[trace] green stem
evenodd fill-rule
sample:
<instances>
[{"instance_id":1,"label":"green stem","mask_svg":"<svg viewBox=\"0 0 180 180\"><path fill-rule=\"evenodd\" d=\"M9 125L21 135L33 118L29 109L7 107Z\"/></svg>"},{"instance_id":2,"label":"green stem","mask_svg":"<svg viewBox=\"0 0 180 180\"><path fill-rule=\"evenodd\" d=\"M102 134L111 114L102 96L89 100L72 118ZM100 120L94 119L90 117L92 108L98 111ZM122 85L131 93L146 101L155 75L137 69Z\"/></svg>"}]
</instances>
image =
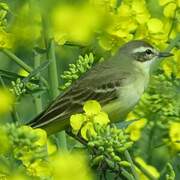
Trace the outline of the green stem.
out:
<instances>
[{"instance_id":1,"label":"green stem","mask_svg":"<svg viewBox=\"0 0 180 180\"><path fill-rule=\"evenodd\" d=\"M13 108L11 112L11 116L14 123L20 122L20 120L17 110L16 112L16 108L14 104L13 107Z\"/></svg>"},{"instance_id":2,"label":"green stem","mask_svg":"<svg viewBox=\"0 0 180 180\"><path fill-rule=\"evenodd\" d=\"M139 180L139 177L135 169L135 166L128 151L127 149L125 152L125 156L127 160L131 165L131 170L133 175L135 179L135 180Z\"/></svg>"},{"instance_id":3,"label":"green stem","mask_svg":"<svg viewBox=\"0 0 180 180\"><path fill-rule=\"evenodd\" d=\"M38 113L42 112L42 106L41 95L37 95L39 96L35 95L34 100L35 100L36 112ZM41 58L40 54L35 51L34 52L34 67L35 69L39 67L40 65L40 58ZM38 76L40 75L38 74L37 74Z\"/></svg>"},{"instance_id":4,"label":"green stem","mask_svg":"<svg viewBox=\"0 0 180 180\"><path fill-rule=\"evenodd\" d=\"M17 56L7 49L3 49L2 52L8 56L8 57L14 61L20 66L28 72L30 73L33 69L31 67L25 63L19 58Z\"/></svg>"},{"instance_id":5,"label":"green stem","mask_svg":"<svg viewBox=\"0 0 180 180\"><path fill-rule=\"evenodd\" d=\"M3 88L5 88L5 84L1 75L0 76L0 81Z\"/></svg>"},{"instance_id":6,"label":"green stem","mask_svg":"<svg viewBox=\"0 0 180 180\"><path fill-rule=\"evenodd\" d=\"M44 30L44 35L45 43L47 51L47 59L49 60L50 64L48 70L49 77L50 91L51 98L52 100L56 98L59 94L58 86L59 88L58 79L57 66L56 62L55 51L55 45L54 40L53 40L51 31L48 18L46 14L48 13L44 13L42 17L43 28ZM66 150L67 148L66 140L66 136L65 131L63 131L58 133L57 132L57 136L59 140L58 146L63 149Z\"/></svg>"},{"instance_id":7,"label":"green stem","mask_svg":"<svg viewBox=\"0 0 180 180\"><path fill-rule=\"evenodd\" d=\"M57 68L55 54L55 45L53 40L50 40L49 55L49 60L51 60L49 68L50 84L51 89L52 87L51 95L53 99L59 95L59 91L58 89L59 85L58 83ZM66 138L66 136L65 131L64 131L57 133L57 136L59 140L59 145L61 149L62 147L65 151L67 149Z\"/></svg>"},{"instance_id":8,"label":"green stem","mask_svg":"<svg viewBox=\"0 0 180 180\"><path fill-rule=\"evenodd\" d=\"M52 99L56 98L59 94L58 86L59 87L58 81L58 77L56 61L54 49L55 49L54 41L52 40L50 40L49 47L48 58L50 62L49 69L48 68L49 73L48 71L49 76L50 80L49 78L49 82L51 89L51 94L50 92L51 98Z\"/></svg>"},{"instance_id":9,"label":"green stem","mask_svg":"<svg viewBox=\"0 0 180 180\"><path fill-rule=\"evenodd\" d=\"M15 62L21 67L28 72L31 73L33 70L30 66L25 63L18 57L10 51L7 49L3 49L2 52L6 55L12 60ZM42 77L40 77L41 81L43 82L46 87L48 87L48 84L46 80Z\"/></svg>"}]
</instances>

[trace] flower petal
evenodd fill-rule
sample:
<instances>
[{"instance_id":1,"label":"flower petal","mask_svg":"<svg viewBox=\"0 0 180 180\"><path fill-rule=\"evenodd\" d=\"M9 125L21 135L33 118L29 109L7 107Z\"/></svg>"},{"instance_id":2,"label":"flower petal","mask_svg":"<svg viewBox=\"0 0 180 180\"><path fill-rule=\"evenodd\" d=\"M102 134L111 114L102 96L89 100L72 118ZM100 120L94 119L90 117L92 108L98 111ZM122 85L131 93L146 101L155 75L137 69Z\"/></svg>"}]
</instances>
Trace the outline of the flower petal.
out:
<instances>
[{"instance_id":1,"label":"flower petal","mask_svg":"<svg viewBox=\"0 0 180 180\"><path fill-rule=\"evenodd\" d=\"M95 116L94 119L94 123L97 123L101 125L105 125L109 123L110 121L107 113L103 112L101 112Z\"/></svg>"},{"instance_id":2,"label":"flower petal","mask_svg":"<svg viewBox=\"0 0 180 180\"><path fill-rule=\"evenodd\" d=\"M163 31L163 24L161 20L156 18L152 18L148 21L147 25L148 29L150 32L151 33L158 33Z\"/></svg>"},{"instance_id":3,"label":"flower petal","mask_svg":"<svg viewBox=\"0 0 180 180\"><path fill-rule=\"evenodd\" d=\"M86 122L86 117L82 114L74 114L76 115L72 115L70 118L70 124L72 128L75 132L78 132L82 125L85 120Z\"/></svg>"},{"instance_id":4,"label":"flower petal","mask_svg":"<svg viewBox=\"0 0 180 180\"><path fill-rule=\"evenodd\" d=\"M97 134L94 129L94 127L92 123L90 122L88 122L88 123L84 125L81 129L81 135L84 139L88 140L87 133L90 133L91 136L96 136Z\"/></svg>"},{"instance_id":5,"label":"flower petal","mask_svg":"<svg viewBox=\"0 0 180 180\"><path fill-rule=\"evenodd\" d=\"M90 116L98 114L101 110L101 106L100 105L97 101L93 100L90 100L86 102L85 103L83 107L83 111L84 110L86 114Z\"/></svg>"}]
</instances>

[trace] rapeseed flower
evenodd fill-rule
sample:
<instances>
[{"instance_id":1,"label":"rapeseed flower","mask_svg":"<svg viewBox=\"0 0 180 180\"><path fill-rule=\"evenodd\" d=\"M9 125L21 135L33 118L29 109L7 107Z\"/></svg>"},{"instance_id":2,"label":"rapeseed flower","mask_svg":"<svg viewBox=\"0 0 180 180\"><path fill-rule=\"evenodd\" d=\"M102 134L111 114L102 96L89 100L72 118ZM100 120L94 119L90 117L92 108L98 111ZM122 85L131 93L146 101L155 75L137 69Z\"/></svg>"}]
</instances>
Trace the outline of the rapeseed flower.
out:
<instances>
[{"instance_id":1,"label":"rapeseed flower","mask_svg":"<svg viewBox=\"0 0 180 180\"><path fill-rule=\"evenodd\" d=\"M100 105L97 101L93 100L89 100L91 101L88 101L84 104L83 109L85 113L72 115L70 119L70 123L72 128L72 130L76 135L80 130L81 134L81 135L84 139L88 140L87 134L89 133L92 136L96 136L97 133L96 132L94 128L95 123L96 124L100 124L99 125L103 126L107 125L110 121L108 117L107 113L103 112Z\"/></svg>"},{"instance_id":2,"label":"rapeseed flower","mask_svg":"<svg viewBox=\"0 0 180 180\"><path fill-rule=\"evenodd\" d=\"M172 148L176 150L176 151L180 151L180 122L173 122L170 124L169 131L169 135L171 142Z\"/></svg>"},{"instance_id":3,"label":"rapeseed flower","mask_svg":"<svg viewBox=\"0 0 180 180\"><path fill-rule=\"evenodd\" d=\"M130 134L130 138L132 141L136 141L140 139L141 135L141 132L144 126L146 125L147 121L146 119L142 118L138 120L134 122L133 122L127 127L126 132L128 132ZM134 120L139 118L134 114L132 112L128 114L127 120Z\"/></svg>"},{"instance_id":4,"label":"rapeseed flower","mask_svg":"<svg viewBox=\"0 0 180 180\"><path fill-rule=\"evenodd\" d=\"M3 114L11 111L12 110L12 106L14 102L14 96L10 93L11 92L7 90L9 89L0 88L0 114Z\"/></svg>"},{"instance_id":5,"label":"rapeseed flower","mask_svg":"<svg viewBox=\"0 0 180 180\"><path fill-rule=\"evenodd\" d=\"M65 153L57 154L51 157L50 162L52 169L52 175L54 179L69 180L71 179L76 180L92 180L93 178L92 174L89 167L88 168L88 163L87 158L84 154L76 152L72 152L71 154L67 153Z\"/></svg>"}]
</instances>

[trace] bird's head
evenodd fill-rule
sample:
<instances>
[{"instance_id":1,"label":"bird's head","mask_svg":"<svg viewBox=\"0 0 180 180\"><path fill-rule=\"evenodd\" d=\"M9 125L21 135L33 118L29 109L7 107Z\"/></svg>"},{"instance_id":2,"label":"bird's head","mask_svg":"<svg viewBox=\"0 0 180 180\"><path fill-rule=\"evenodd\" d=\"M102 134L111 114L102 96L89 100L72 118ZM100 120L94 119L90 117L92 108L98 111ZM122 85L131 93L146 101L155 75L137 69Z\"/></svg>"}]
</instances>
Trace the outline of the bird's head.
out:
<instances>
[{"instance_id":1,"label":"bird's head","mask_svg":"<svg viewBox=\"0 0 180 180\"><path fill-rule=\"evenodd\" d=\"M138 64L142 63L143 64L149 64L158 58L164 57L168 57L174 55L168 52L161 52L159 51L154 47L148 43L144 41L140 40L134 40L127 43L121 47L119 52L125 56L127 56L129 60L137 62Z\"/></svg>"}]
</instances>

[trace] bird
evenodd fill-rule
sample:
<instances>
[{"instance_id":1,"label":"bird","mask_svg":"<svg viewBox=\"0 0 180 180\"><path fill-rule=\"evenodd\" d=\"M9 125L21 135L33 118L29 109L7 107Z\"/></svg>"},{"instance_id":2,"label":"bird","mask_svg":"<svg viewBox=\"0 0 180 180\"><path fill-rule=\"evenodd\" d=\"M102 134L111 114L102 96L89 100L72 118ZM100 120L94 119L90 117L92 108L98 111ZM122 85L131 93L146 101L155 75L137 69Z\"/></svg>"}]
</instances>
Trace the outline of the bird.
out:
<instances>
[{"instance_id":1,"label":"bird","mask_svg":"<svg viewBox=\"0 0 180 180\"><path fill-rule=\"evenodd\" d=\"M83 106L86 101L91 100L95 100L99 102L102 107L103 111L107 112L108 115L111 122L117 122L125 119L127 115L134 107L137 104L149 83L150 77L150 71L152 66L158 58L163 58L168 57L173 55L168 52L161 52L154 47L146 41L142 40L133 40L128 42L121 46L113 56L108 59L101 62L95 64L90 70L85 73L68 88L62 93L41 113L31 121L27 124L34 128L41 128L46 130L47 134L53 134L59 131L67 129L70 125L70 117L75 114L83 112Z\"/></svg>"}]
</instances>

